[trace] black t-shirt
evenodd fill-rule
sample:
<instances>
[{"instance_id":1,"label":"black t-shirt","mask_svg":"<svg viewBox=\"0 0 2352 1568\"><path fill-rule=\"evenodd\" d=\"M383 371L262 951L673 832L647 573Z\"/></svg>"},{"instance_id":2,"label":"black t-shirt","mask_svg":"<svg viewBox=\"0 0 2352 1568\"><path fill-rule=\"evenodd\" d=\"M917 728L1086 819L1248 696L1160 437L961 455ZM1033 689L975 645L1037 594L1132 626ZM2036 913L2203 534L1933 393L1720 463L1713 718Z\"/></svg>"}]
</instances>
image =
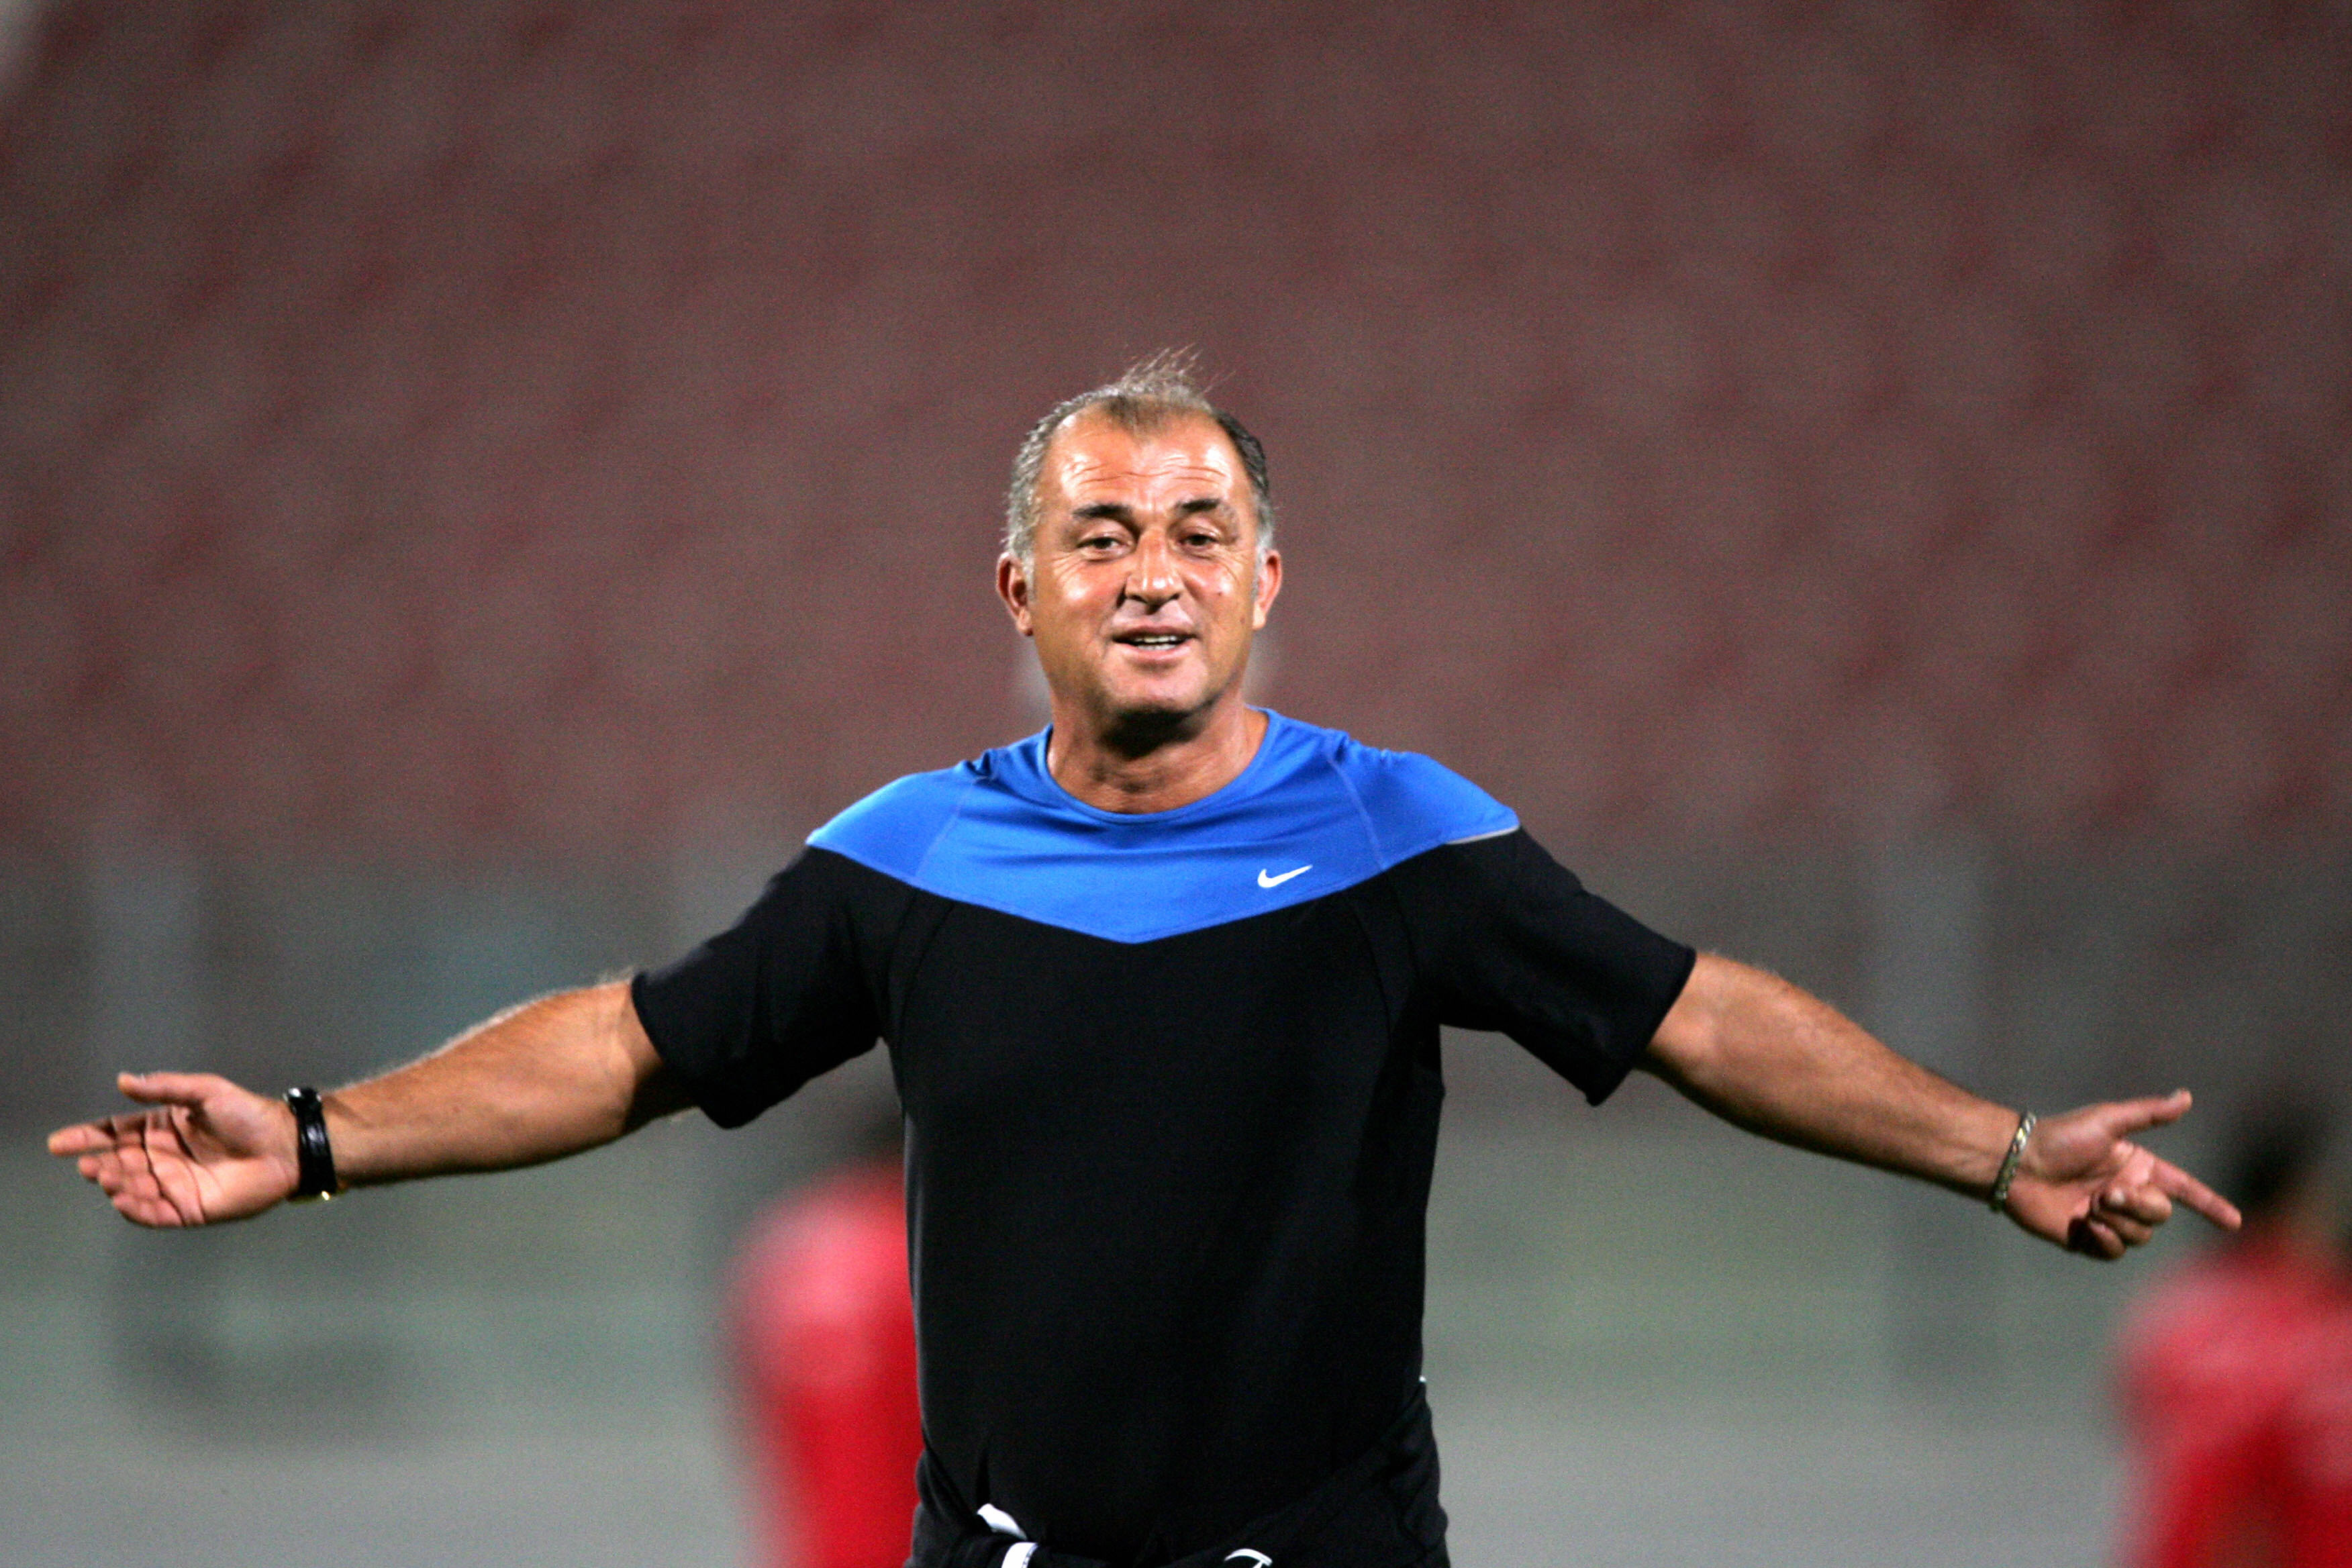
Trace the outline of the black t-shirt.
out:
<instances>
[{"instance_id":1,"label":"black t-shirt","mask_svg":"<svg viewBox=\"0 0 2352 1568\"><path fill-rule=\"evenodd\" d=\"M1196 1550L1301 1495L1368 1447L1408 1402L1419 1370L1425 1215L1441 1101L1440 1025L1507 1032L1598 1101L1622 1079L1686 980L1693 955L1586 891L1484 793L1434 763L1275 716L1250 767L1216 795L1173 812L1120 816L1076 802L1046 773L1043 734L949 771L898 781L826 826L735 927L634 984L635 1008L663 1059L715 1121L734 1126L881 1038L888 1042L907 1121L909 1206L926 1441L971 1506L992 1505L1047 1546L1120 1563L1156 1563Z\"/></svg>"}]
</instances>

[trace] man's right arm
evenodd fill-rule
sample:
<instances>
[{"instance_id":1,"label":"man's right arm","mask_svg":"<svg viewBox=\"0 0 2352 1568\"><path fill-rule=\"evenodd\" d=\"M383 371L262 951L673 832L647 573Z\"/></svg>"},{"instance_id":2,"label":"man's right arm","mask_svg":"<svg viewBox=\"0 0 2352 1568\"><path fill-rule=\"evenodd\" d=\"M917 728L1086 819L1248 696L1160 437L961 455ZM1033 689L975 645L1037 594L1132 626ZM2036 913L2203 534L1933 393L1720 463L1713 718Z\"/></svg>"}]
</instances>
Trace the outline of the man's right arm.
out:
<instances>
[{"instance_id":1,"label":"man's right arm","mask_svg":"<svg viewBox=\"0 0 2352 1568\"><path fill-rule=\"evenodd\" d=\"M534 1164L593 1148L690 1102L663 1066L636 1015L626 982L615 982L542 997L494 1018L416 1062L324 1096L324 1111L339 1181L347 1186ZM126 1217L142 1225L173 1227L222 1222L259 1214L292 1194L297 1180L295 1127L288 1107L212 1074L123 1074L118 1087L152 1109L60 1130L47 1141L51 1153L70 1158Z\"/></svg>"}]
</instances>

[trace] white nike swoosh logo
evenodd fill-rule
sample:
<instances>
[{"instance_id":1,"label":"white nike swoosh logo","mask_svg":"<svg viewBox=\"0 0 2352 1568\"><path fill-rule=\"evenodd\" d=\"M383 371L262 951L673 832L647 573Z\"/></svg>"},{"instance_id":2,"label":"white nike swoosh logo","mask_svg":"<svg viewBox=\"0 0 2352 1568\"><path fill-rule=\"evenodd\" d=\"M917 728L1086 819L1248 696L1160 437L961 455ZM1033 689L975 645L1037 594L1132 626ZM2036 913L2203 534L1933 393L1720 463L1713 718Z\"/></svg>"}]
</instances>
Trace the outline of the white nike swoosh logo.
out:
<instances>
[{"instance_id":1,"label":"white nike swoosh logo","mask_svg":"<svg viewBox=\"0 0 2352 1568\"><path fill-rule=\"evenodd\" d=\"M1263 868L1257 874L1257 885L1262 889L1271 889L1313 868L1310 863L1277 875L1270 875Z\"/></svg>"}]
</instances>

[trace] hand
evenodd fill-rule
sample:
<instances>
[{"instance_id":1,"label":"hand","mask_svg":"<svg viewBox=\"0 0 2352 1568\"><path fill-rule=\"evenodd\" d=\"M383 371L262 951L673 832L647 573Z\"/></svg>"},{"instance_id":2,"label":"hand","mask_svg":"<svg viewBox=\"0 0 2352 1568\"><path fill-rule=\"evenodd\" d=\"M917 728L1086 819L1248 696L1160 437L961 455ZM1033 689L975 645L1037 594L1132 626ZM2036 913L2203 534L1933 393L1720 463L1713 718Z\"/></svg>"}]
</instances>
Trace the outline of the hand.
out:
<instances>
[{"instance_id":1,"label":"hand","mask_svg":"<svg viewBox=\"0 0 2352 1568\"><path fill-rule=\"evenodd\" d=\"M2242 1217L2235 1207L2187 1173L2128 1141L2129 1134L2172 1122L2190 1109L2191 1096L2182 1089L2168 1097L2089 1106L2038 1122L2023 1152L2008 1199L2007 1213L2022 1229L2078 1253L2110 1261L2149 1240L2179 1201L2226 1231L2238 1229Z\"/></svg>"},{"instance_id":2,"label":"hand","mask_svg":"<svg viewBox=\"0 0 2352 1568\"><path fill-rule=\"evenodd\" d=\"M117 1087L128 1097L158 1108L62 1129L47 1141L51 1154L77 1159L79 1173L104 1191L119 1212L136 1224L158 1227L192 1226L243 1218L263 1212L292 1194L299 1173L292 1113L281 1101L258 1096L213 1074L119 1075Z\"/></svg>"}]
</instances>

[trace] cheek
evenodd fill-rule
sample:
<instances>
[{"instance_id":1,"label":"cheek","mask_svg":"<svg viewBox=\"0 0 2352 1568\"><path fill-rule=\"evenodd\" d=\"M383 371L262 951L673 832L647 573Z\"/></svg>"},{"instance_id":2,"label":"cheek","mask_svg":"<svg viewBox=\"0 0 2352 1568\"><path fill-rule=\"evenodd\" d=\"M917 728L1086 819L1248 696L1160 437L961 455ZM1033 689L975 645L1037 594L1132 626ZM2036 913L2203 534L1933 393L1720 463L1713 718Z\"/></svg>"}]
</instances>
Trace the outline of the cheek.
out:
<instances>
[{"instance_id":1,"label":"cheek","mask_svg":"<svg viewBox=\"0 0 2352 1568\"><path fill-rule=\"evenodd\" d=\"M1106 595L1091 582L1064 578L1042 584L1039 592L1034 595L1031 607L1033 634L1042 643L1076 646L1093 642L1116 606L1116 595Z\"/></svg>"},{"instance_id":2,"label":"cheek","mask_svg":"<svg viewBox=\"0 0 2352 1568\"><path fill-rule=\"evenodd\" d=\"M1097 596L1097 585L1084 574L1065 569L1050 574L1042 581L1034 598L1035 606L1041 615L1061 620L1084 614L1092 599Z\"/></svg>"},{"instance_id":3,"label":"cheek","mask_svg":"<svg viewBox=\"0 0 2352 1568\"><path fill-rule=\"evenodd\" d=\"M1238 621L1249 619L1255 613L1257 584L1255 572L1246 565L1221 574L1211 596L1222 614Z\"/></svg>"}]
</instances>

